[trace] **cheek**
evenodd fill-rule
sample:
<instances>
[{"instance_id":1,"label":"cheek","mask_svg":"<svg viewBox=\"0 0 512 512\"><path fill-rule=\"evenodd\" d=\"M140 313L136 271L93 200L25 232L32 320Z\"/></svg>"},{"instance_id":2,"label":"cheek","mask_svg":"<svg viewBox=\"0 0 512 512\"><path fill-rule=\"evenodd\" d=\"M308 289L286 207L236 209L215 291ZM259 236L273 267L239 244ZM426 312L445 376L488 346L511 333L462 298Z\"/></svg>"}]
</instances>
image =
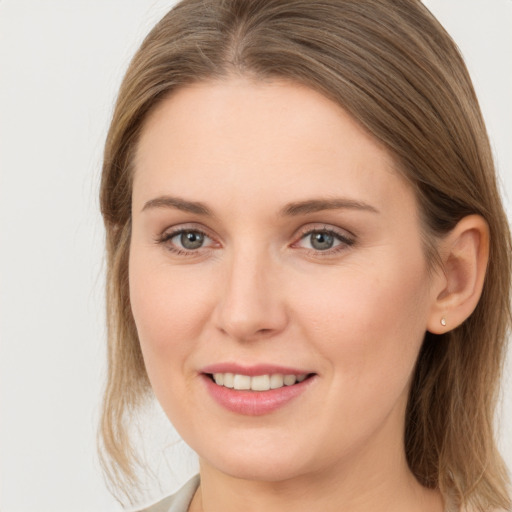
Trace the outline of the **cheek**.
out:
<instances>
[{"instance_id":1,"label":"cheek","mask_svg":"<svg viewBox=\"0 0 512 512\"><path fill-rule=\"evenodd\" d=\"M421 251L406 261L394 254L371 259L367 264L348 265L336 269L336 273L313 287L305 281L302 285L301 298L297 305L301 312L302 324L311 339L315 339L318 349L331 364L331 369L340 379L349 380L353 384L362 383L366 389L372 381L377 387L389 380L398 379L399 386L408 381L426 330L428 305L428 276Z\"/></svg>"},{"instance_id":2,"label":"cheek","mask_svg":"<svg viewBox=\"0 0 512 512\"><path fill-rule=\"evenodd\" d=\"M131 305L148 374L152 382L155 374L168 371L170 365L174 367L181 366L187 354L190 353L198 339L201 326L210 313L209 305L205 301L204 283L209 281L180 269L172 269L160 259L145 256L144 251L131 250L129 266L130 292Z\"/></svg>"}]
</instances>

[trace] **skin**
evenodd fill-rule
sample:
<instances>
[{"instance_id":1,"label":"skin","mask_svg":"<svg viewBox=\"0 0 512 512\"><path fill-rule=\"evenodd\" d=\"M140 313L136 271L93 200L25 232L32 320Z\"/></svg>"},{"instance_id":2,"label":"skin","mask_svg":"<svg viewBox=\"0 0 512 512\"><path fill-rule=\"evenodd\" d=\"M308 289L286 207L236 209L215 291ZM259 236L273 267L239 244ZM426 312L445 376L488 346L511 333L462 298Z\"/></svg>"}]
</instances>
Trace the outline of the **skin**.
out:
<instances>
[{"instance_id":1,"label":"skin","mask_svg":"<svg viewBox=\"0 0 512 512\"><path fill-rule=\"evenodd\" d=\"M464 319L477 302L485 268L484 225L477 219L469 220L440 247L450 271L429 273L423 250L417 203L411 188L395 169L390 154L337 105L313 90L288 82L254 82L242 77L188 86L164 100L146 121L136 154L133 190L133 219L129 266L131 303L149 379L163 409L187 443L200 455L201 485L189 510L232 511L440 511L444 508L440 494L420 486L407 467L403 445L404 416L411 375L426 330L441 332ZM307 369L317 375L304 394L273 413L247 417L223 409L207 394L199 373L205 365L227 361L243 364L271 363ZM283 216L285 205L310 200L350 200L352 206ZM168 237L178 229L199 230L206 234L202 247L180 254L180 236ZM154 199L170 196L207 205L211 216L181 209ZM315 249L308 231L335 230L334 248L326 251ZM440 317L451 314L449 327L440 326Z\"/></svg>"}]
</instances>

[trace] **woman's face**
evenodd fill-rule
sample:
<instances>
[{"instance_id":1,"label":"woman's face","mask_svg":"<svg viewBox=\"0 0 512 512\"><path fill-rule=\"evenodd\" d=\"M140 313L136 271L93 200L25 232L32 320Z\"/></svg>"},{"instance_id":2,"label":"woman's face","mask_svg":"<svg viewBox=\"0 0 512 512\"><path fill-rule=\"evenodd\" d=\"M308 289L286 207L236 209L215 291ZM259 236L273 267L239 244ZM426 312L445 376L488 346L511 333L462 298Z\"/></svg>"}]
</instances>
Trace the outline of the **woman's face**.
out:
<instances>
[{"instance_id":1,"label":"woman's face","mask_svg":"<svg viewBox=\"0 0 512 512\"><path fill-rule=\"evenodd\" d=\"M133 223L129 265L130 298L148 375L159 402L183 438L199 455L203 464L236 477L275 481L339 468L356 460L374 464L383 457L402 452L404 414L410 380L435 297L424 256L416 201L410 186L394 171L391 156L338 106L313 90L286 82L259 83L235 78L189 86L168 97L147 119L136 155L133 194Z\"/></svg>"}]
</instances>

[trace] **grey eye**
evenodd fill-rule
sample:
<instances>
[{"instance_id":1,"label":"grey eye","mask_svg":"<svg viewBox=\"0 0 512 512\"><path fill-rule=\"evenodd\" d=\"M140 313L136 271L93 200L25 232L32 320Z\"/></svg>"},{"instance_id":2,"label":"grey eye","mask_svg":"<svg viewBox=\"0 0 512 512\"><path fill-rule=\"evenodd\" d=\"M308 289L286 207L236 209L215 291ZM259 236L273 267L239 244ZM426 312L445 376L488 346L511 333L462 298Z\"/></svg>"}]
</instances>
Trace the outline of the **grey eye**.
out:
<instances>
[{"instance_id":1,"label":"grey eye","mask_svg":"<svg viewBox=\"0 0 512 512\"><path fill-rule=\"evenodd\" d=\"M199 232L195 231L183 231L179 236L179 240L182 247L188 250L194 250L200 248L204 243L205 235Z\"/></svg>"},{"instance_id":2,"label":"grey eye","mask_svg":"<svg viewBox=\"0 0 512 512\"><path fill-rule=\"evenodd\" d=\"M333 247L335 242L335 237L329 233L323 232L314 232L310 234L310 241L311 247L315 249L320 251L329 249Z\"/></svg>"}]
</instances>

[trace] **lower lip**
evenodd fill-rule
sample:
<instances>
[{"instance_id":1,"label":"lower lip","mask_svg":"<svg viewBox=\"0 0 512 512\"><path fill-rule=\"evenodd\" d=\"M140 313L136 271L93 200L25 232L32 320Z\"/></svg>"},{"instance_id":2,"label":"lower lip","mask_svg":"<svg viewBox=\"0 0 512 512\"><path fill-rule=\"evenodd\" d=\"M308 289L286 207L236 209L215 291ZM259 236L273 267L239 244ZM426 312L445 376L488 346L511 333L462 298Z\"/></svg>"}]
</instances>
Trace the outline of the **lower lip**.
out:
<instances>
[{"instance_id":1,"label":"lower lip","mask_svg":"<svg viewBox=\"0 0 512 512\"><path fill-rule=\"evenodd\" d=\"M209 393L218 404L230 411L240 414L250 416L257 416L270 413L282 407L305 392L316 377L312 376L299 383L292 385L266 391L256 391L236 390L215 384L208 375L203 374L201 375Z\"/></svg>"}]
</instances>

